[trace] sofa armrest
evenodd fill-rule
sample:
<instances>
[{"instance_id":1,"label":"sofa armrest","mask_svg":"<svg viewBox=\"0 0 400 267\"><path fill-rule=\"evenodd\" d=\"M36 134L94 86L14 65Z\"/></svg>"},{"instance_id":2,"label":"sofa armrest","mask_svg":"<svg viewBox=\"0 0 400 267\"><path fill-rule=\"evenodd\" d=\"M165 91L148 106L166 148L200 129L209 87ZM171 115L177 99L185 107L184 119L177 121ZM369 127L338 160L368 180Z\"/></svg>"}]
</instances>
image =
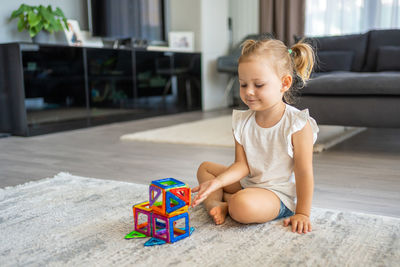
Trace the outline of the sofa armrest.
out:
<instances>
[{"instance_id":1,"label":"sofa armrest","mask_svg":"<svg viewBox=\"0 0 400 267\"><path fill-rule=\"evenodd\" d=\"M218 58L217 61L217 68L218 72L232 73L233 74L237 73L238 63L238 57L233 55L228 55L230 56L223 56Z\"/></svg>"}]
</instances>

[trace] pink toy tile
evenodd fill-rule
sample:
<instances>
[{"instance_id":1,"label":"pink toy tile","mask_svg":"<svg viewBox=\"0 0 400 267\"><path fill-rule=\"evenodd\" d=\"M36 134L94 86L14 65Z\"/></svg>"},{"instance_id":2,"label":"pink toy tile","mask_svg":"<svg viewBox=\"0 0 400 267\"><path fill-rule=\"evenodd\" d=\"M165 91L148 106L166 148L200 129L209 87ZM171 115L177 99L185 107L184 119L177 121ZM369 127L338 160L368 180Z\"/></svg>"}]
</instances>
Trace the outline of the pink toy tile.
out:
<instances>
[{"instance_id":1,"label":"pink toy tile","mask_svg":"<svg viewBox=\"0 0 400 267\"><path fill-rule=\"evenodd\" d=\"M170 241L169 228L169 220L167 217L154 213L153 212L152 225L152 236L159 239L166 241L168 244ZM155 226L156 226L156 219L160 219L158 220L163 222L161 223L165 223L165 228L163 229L157 230Z\"/></svg>"},{"instance_id":2,"label":"pink toy tile","mask_svg":"<svg viewBox=\"0 0 400 267\"><path fill-rule=\"evenodd\" d=\"M136 231L144 234L147 236L151 236L151 220L152 216L150 211L143 210L139 208L135 208L134 225L135 232ZM142 229L144 228L139 228L138 221L139 214L143 214L147 216L147 226L145 226L145 230Z\"/></svg>"}]
</instances>

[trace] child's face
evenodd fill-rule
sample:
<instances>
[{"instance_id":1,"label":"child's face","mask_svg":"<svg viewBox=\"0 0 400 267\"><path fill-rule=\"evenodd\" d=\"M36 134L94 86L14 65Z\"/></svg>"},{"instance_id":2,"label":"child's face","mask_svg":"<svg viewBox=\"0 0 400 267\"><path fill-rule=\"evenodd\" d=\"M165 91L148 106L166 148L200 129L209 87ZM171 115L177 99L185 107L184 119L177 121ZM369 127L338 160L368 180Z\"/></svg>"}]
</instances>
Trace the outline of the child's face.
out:
<instances>
[{"instance_id":1,"label":"child's face","mask_svg":"<svg viewBox=\"0 0 400 267\"><path fill-rule=\"evenodd\" d=\"M245 61L240 63L238 69L240 88L240 96L242 100L251 110L258 111L266 110L272 107L281 101L282 103L282 98L285 91L289 89L290 85L287 80L289 76L291 84L291 79L290 75L285 76L285 78L280 78L272 66L267 58L259 57L252 57Z\"/></svg>"}]
</instances>

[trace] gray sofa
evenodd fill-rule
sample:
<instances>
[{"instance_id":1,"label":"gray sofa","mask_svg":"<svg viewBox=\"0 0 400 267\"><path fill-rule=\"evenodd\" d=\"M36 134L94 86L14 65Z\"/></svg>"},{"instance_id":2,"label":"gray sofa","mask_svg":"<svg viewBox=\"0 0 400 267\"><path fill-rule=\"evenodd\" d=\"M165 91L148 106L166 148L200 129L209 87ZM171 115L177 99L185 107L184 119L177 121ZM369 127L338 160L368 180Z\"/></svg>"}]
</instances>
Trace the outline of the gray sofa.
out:
<instances>
[{"instance_id":1,"label":"gray sofa","mask_svg":"<svg viewBox=\"0 0 400 267\"><path fill-rule=\"evenodd\" d=\"M297 100L295 106L301 109L308 108L312 116L321 124L374 127L399 128L400 124L400 30L373 30L363 34L349 35L330 37L306 38L305 40L315 47L318 64L312 78L301 91L301 95Z\"/></svg>"},{"instance_id":2,"label":"gray sofa","mask_svg":"<svg viewBox=\"0 0 400 267\"><path fill-rule=\"evenodd\" d=\"M363 34L310 38L305 38L306 42L310 43L315 49L318 63L314 71L312 78L300 92L300 96L294 105L301 109L308 108L312 116L321 124L352 126L400 128L400 30L373 30ZM240 55L240 47L236 47L229 55L220 57L216 60L218 72L231 74L231 79L226 89L227 95L233 87L233 82L237 75L237 61ZM272 36L269 34L260 35L249 35L244 39L256 39ZM302 37L295 37L297 42Z\"/></svg>"}]
</instances>

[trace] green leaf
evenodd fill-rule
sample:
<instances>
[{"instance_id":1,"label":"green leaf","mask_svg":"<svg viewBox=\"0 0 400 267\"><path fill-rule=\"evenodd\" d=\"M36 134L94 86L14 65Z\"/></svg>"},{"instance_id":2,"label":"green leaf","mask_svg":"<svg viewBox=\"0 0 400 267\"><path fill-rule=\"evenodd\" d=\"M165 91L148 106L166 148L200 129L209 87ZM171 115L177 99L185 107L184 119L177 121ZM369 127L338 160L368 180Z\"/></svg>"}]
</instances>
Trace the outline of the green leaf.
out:
<instances>
[{"instance_id":1,"label":"green leaf","mask_svg":"<svg viewBox=\"0 0 400 267\"><path fill-rule=\"evenodd\" d=\"M27 28L27 20L25 16L23 15L25 14L20 14L19 16L18 25L18 27L17 25L19 31L21 31L25 28Z\"/></svg>"},{"instance_id":2,"label":"green leaf","mask_svg":"<svg viewBox=\"0 0 400 267\"><path fill-rule=\"evenodd\" d=\"M50 24L54 26L57 24L57 18L56 20L53 16L49 21Z\"/></svg>"},{"instance_id":3,"label":"green leaf","mask_svg":"<svg viewBox=\"0 0 400 267\"><path fill-rule=\"evenodd\" d=\"M19 19L21 20L18 21L18 31L21 32L22 32L25 27L25 25L24 20Z\"/></svg>"},{"instance_id":4,"label":"green leaf","mask_svg":"<svg viewBox=\"0 0 400 267\"><path fill-rule=\"evenodd\" d=\"M65 18L65 16L61 9L60 9L58 6L54 12L57 16L59 16L63 18Z\"/></svg>"},{"instance_id":5,"label":"green leaf","mask_svg":"<svg viewBox=\"0 0 400 267\"><path fill-rule=\"evenodd\" d=\"M36 28L37 33L38 33L43 29L44 25L41 21L39 24L37 24L35 28Z\"/></svg>"},{"instance_id":6,"label":"green leaf","mask_svg":"<svg viewBox=\"0 0 400 267\"><path fill-rule=\"evenodd\" d=\"M63 30L63 27L60 21L58 19L54 25L55 25L55 30L58 31Z\"/></svg>"},{"instance_id":7,"label":"green leaf","mask_svg":"<svg viewBox=\"0 0 400 267\"><path fill-rule=\"evenodd\" d=\"M10 19L14 19L19 16L19 15L23 13L21 10L16 10L12 12Z\"/></svg>"},{"instance_id":8,"label":"green leaf","mask_svg":"<svg viewBox=\"0 0 400 267\"><path fill-rule=\"evenodd\" d=\"M30 6L25 4L23 4L22 3L21 8L23 12L27 12L33 10L34 10L34 6Z\"/></svg>"},{"instance_id":9,"label":"green leaf","mask_svg":"<svg viewBox=\"0 0 400 267\"><path fill-rule=\"evenodd\" d=\"M43 24L43 28L48 31L49 31L49 25L51 25L47 22L44 22Z\"/></svg>"},{"instance_id":10,"label":"green leaf","mask_svg":"<svg viewBox=\"0 0 400 267\"><path fill-rule=\"evenodd\" d=\"M68 23L66 18L63 18L62 20L64 24L65 29L67 29L69 31Z\"/></svg>"},{"instance_id":11,"label":"green leaf","mask_svg":"<svg viewBox=\"0 0 400 267\"><path fill-rule=\"evenodd\" d=\"M11 16L10 19L13 19L19 16L24 13L29 11L33 9L32 7L24 4L21 4L19 8L17 10L13 11Z\"/></svg>"},{"instance_id":12,"label":"green leaf","mask_svg":"<svg viewBox=\"0 0 400 267\"><path fill-rule=\"evenodd\" d=\"M35 28L31 28L27 31L29 31L30 37L35 37L33 36L37 35L37 31L36 33Z\"/></svg>"},{"instance_id":13,"label":"green leaf","mask_svg":"<svg viewBox=\"0 0 400 267\"><path fill-rule=\"evenodd\" d=\"M35 26L40 22L41 18L41 17L37 15L37 14L32 11L29 11L28 14L28 20L30 27L34 27Z\"/></svg>"},{"instance_id":14,"label":"green leaf","mask_svg":"<svg viewBox=\"0 0 400 267\"><path fill-rule=\"evenodd\" d=\"M42 24L39 24L34 27L31 27L29 30L31 37L35 36L36 35L42 30L43 26ZM31 35L34 34L33 36Z\"/></svg>"},{"instance_id":15,"label":"green leaf","mask_svg":"<svg viewBox=\"0 0 400 267\"><path fill-rule=\"evenodd\" d=\"M50 21L54 17L52 13L48 11L49 10L44 7L42 5L39 10L39 12L43 17L45 20Z\"/></svg>"}]
</instances>

